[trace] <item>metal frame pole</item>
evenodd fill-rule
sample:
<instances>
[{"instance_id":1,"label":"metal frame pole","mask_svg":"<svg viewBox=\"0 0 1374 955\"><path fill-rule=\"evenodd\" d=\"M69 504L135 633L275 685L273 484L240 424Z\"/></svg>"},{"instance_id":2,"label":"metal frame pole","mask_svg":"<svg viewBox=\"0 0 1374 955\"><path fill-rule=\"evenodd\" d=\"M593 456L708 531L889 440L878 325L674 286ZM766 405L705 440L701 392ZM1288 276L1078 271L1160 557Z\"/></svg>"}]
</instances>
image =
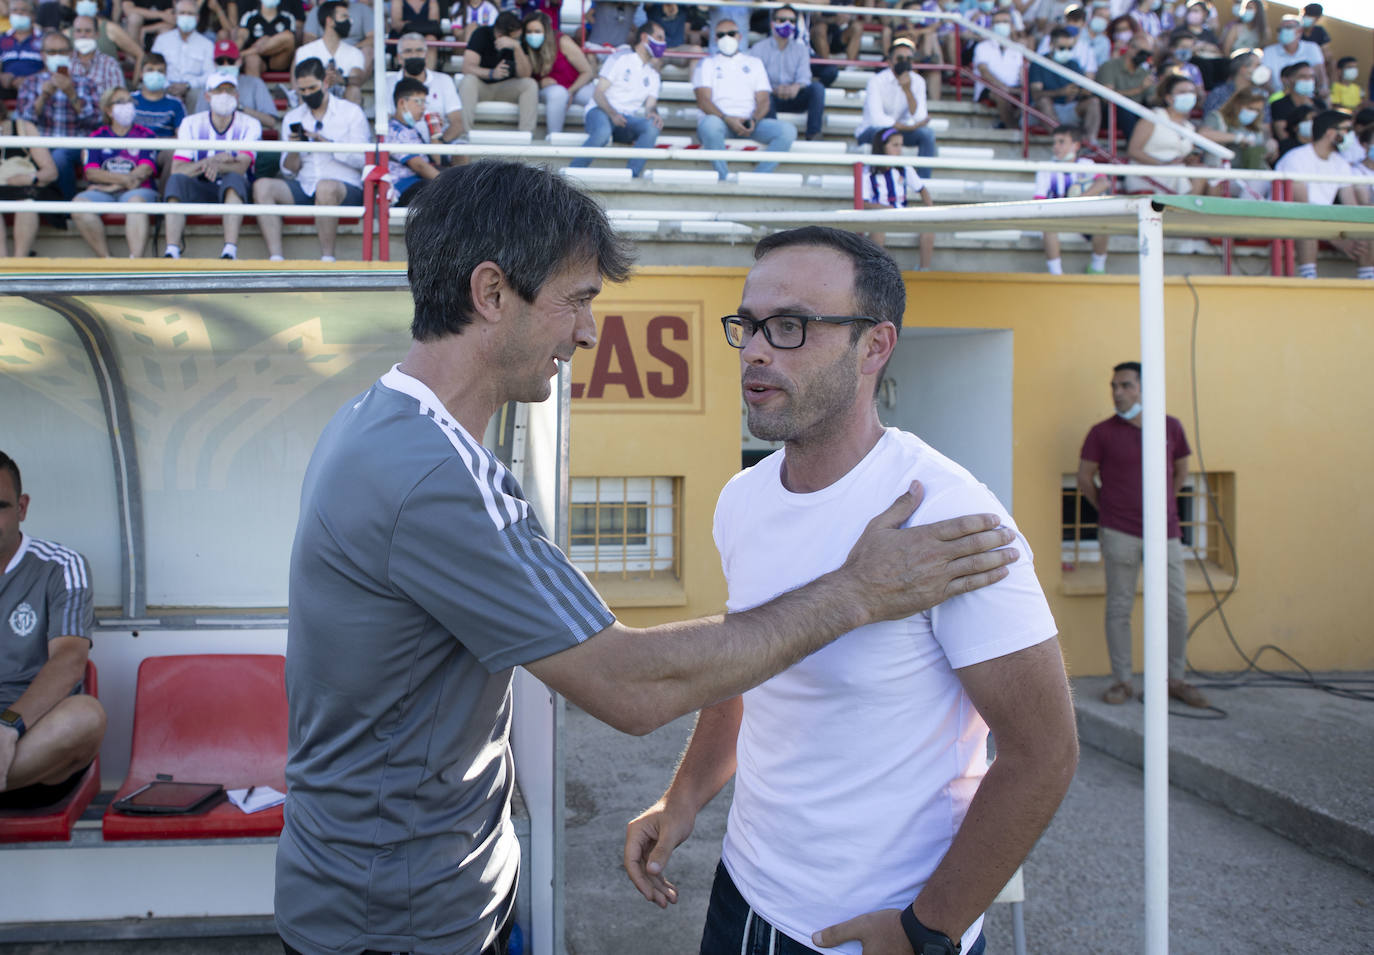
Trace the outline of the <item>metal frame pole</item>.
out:
<instances>
[{"instance_id":1,"label":"metal frame pole","mask_svg":"<svg viewBox=\"0 0 1374 955\"><path fill-rule=\"evenodd\" d=\"M1167 522L1168 493L1165 430L1165 373L1162 214L1148 199L1138 205L1142 415L1142 471L1144 538L1144 757L1145 955L1168 955L1168 748Z\"/></svg>"}]
</instances>

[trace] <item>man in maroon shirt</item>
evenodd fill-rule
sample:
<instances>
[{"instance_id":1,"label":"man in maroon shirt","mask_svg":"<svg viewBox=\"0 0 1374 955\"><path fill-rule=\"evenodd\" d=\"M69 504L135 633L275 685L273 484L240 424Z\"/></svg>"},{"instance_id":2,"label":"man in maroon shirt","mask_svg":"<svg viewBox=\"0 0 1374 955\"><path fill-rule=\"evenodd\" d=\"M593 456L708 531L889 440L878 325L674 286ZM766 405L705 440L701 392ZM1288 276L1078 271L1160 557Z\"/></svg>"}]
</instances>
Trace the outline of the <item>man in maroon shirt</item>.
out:
<instances>
[{"instance_id":1,"label":"man in maroon shirt","mask_svg":"<svg viewBox=\"0 0 1374 955\"><path fill-rule=\"evenodd\" d=\"M1125 362L1114 366L1111 387L1116 414L1092 427L1083 444L1077 478L1078 491L1099 511L1098 537L1105 572L1106 590L1105 628L1114 681L1102 697L1107 703L1122 704L1133 696L1131 619L1140 569L1143 560L1142 441L1139 362ZM1184 681L1188 624L1181 534L1176 506L1168 507L1168 573L1169 695L1197 708L1208 704L1199 690ZM1191 452L1181 423L1174 416L1166 416L1166 440L1172 503L1177 498L1187 477L1187 460Z\"/></svg>"}]
</instances>

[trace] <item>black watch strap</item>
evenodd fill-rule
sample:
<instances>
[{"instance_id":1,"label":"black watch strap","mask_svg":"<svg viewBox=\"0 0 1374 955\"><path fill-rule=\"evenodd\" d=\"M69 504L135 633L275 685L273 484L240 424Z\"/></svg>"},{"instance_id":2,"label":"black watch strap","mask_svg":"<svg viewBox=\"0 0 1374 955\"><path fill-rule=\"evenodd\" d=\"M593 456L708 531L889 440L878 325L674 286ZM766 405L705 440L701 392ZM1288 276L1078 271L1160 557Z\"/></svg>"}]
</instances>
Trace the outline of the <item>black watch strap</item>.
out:
<instances>
[{"instance_id":1,"label":"black watch strap","mask_svg":"<svg viewBox=\"0 0 1374 955\"><path fill-rule=\"evenodd\" d=\"M26 731L26 726L21 714L11 709L5 709L0 715L0 726L6 726L16 730L19 738L23 737Z\"/></svg>"},{"instance_id":2,"label":"black watch strap","mask_svg":"<svg viewBox=\"0 0 1374 955\"><path fill-rule=\"evenodd\" d=\"M910 905L902 909L900 918L902 927L909 940L916 955L959 955L961 948L961 942L955 942L946 935L923 925L916 917Z\"/></svg>"}]
</instances>

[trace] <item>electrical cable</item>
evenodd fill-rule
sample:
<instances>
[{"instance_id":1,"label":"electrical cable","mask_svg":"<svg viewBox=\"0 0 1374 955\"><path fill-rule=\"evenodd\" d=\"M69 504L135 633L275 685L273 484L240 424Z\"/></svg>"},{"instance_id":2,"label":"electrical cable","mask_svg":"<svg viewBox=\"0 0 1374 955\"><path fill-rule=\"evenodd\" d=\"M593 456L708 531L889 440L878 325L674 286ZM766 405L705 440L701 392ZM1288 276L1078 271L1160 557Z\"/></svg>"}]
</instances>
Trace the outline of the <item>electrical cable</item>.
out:
<instances>
[{"instance_id":1,"label":"electrical cable","mask_svg":"<svg viewBox=\"0 0 1374 955\"><path fill-rule=\"evenodd\" d=\"M1190 377L1193 408L1195 449L1209 507L1215 516L1231 560L1232 580L1224 595L1218 594L1207 568L1205 557L1194 543L1191 547L1213 600L1213 606L1192 623L1187 633L1188 640L1205 620L1216 613L1233 648L1246 664L1246 668L1236 673L1209 673L1188 662L1189 670L1208 681L1202 685L1209 689L1230 689L1238 687L1299 687L1316 689L1347 699L1374 702L1374 678L1318 678L1289 652L1274 644L1264 644L1251 655L1246 653L1237 640L1224 611L1224 605L1236 591L1240 575L1238 553L1225 518L1220 509L1207 474L1203 450L1198 397L1197 342L1200 314L1200 298L1189 273L1182 277L1194 300L1190 342ZM1302 673L1301 677L1267 670L1257 662L1265 652L1273 652L1284 658ZM1170 710L1173 715L1202 719L1224 719L1225 711L1209 706L1221 716L1204 716ZM1245 678L1252 671L1260 676Z\"/></svg>"}]
</instances>

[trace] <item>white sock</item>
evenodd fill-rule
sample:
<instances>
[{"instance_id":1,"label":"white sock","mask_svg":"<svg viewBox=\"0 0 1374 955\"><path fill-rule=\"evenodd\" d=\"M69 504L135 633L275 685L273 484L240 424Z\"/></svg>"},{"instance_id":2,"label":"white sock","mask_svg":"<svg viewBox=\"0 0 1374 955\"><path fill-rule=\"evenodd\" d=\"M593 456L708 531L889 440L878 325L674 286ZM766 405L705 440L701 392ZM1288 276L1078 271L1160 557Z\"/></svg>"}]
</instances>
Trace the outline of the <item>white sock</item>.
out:
<instances>
[{"instance_id":1,"label":"white sock","mask_svg":"<svg viewBox=\"0 0 1374 955\"><path fill-rule=\"evenodd\" d=\"M321 255L321 262L335 262L337 258L333 255Z\"/></svg>"},{"instance_id":2,"label":"white sock","mask_svg":"<svg viewBox=\"0 0 1374 955\"><path fill-rule=\"evenodd\" d=\"M1317 268L1315 263L1304 263L1298 265L1298 276L1305 279L1317 279Z\"/></svg>"},{"instance_id":3,"label":"white sock","mask_svg":"<svg viewBox=\"0 0 1374 955\"><path fill-rule=\"evenodd\" d=\"M237 247L236 243L226 242L222 248L221 257L227 255L237 259Z\"/></svg>"},{"instance_id":4,"label":"white sock","mask_svg":"<svg viewBox=\"0 0 1374 955\"><path fill-rule=\"evenodd\" d=\"M1046 259L1046 267L1049 274L1056 275L1063 275L1062 258Z\"/></svg>"},{"instance_id":5,"label":"white sock","mask_svg":"<svg viewBox=\"0 0 1374 955\"><path fill-rule=\"evenodd\" d=\"M181 257L181 250L179 246L171 244L166 245L165 254L166 257L179 258Z\"/></svg>"},{"instance_id":6,"label":"white sock","mask_svg":"<svg viewBox=\"0 0 1374 955\"><path fill-rule=\"evenodd\" d=\"M1107 262L1107 253L1102 254L1092 253L1091 260L1091 265L1094 270L1105 270Z\"/></svg>"},{"instance_id":7,"label":"white sock","mask_svg":"<svg viewBox=\"0 0 1374 955\"><path fill-rule=\"evenodd\" d=\"M284 256L280 255L269 255L269 261L284 261Z\"/></svg>"},{"instance_id":8,"label":"white sock","mask_svg":"<svg viewBox=\"0 0 1374 955\"><path fill-rule=\"evenodd\" d=\"M1374 266L1362 266L1357 269L1356 275L1358 279L1367 280L1374 280Z\"/></svg>"}]
</instances>

